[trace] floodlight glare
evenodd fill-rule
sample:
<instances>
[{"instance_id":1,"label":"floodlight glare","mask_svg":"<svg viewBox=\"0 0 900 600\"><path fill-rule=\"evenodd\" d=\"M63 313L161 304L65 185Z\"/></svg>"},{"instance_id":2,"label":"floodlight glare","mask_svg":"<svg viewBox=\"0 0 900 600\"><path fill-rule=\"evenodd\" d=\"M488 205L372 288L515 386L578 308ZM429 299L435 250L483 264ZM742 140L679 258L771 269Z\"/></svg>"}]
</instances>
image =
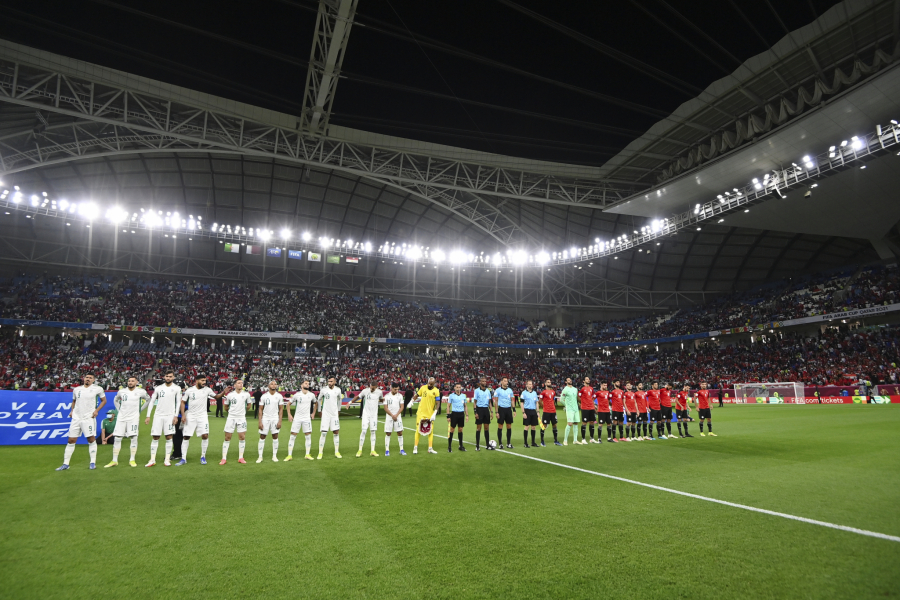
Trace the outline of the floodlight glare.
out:
<instances>
[{"instance_id":1,"label":"floodlight glare","mask_svg":"<svg viewBox=\"0 0 900 600\"><path fill-rule=\"evenodd\" d=\"M435 249L435 250L431 252L431 257L434 262L441 262L445 260L446 256L443 251L439 249Z\"/></svg>"},{"instance_id":2,"label":"floodlight glare","mask_svg":"<svg viewBox=\"0 0 900 600\"><path fill-rule=\"evenodd\" d=\"M289 239L291 235L291 231L287 228L283 228L281 231L281 235L282 239Z\"/></svg>"},{"instance_id":3,"label":"floodlight glare","mask_svg":"<svg viewBox=\"0 0 900 600\"><path fill-rule=\"evenodd\" d=\"M304 232L302 235L302 237L304 241L309 241L311 238L311 234L308 232Z\"/></svg>"},{"instance_id":4,"label":"floodlight glare","mask_svg":"<svg viewBox=\"0 0 900 600\"><path fill-rule=\"evenodd\" d=\"M550 257L547 252L543 251L542 251L538 253L537 257L537 261L542 265L546 264L550 259Z\"/></svg>"}]
</instances>

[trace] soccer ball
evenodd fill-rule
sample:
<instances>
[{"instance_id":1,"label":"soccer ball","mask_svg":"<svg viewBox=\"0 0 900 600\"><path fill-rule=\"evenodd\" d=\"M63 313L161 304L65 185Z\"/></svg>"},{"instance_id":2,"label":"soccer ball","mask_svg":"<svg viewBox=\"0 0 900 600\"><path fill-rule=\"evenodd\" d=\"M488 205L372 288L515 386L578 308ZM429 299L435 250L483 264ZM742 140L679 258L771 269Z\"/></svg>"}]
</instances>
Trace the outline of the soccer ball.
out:
<instances>
[{"instance_id":1,"label":"soccer ball","mask_svg":"<svg viewBox=\"0 0 900 600\"><path fill-rule=\"evenodd\" d=\"M497 445L495 440L490 440L488 444L489 448L494 449L496 449Z\"/></svg>"}]
</instances>

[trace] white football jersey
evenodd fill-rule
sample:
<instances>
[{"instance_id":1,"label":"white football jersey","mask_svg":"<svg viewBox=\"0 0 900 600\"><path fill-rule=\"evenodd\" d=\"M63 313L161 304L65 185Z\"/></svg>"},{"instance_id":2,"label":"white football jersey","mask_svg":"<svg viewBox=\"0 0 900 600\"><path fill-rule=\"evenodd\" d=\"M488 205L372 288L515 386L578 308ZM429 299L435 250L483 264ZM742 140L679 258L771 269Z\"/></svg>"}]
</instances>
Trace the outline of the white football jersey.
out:
<instances>
[{"instance_id":1,"label":"white football jersey","mask_svg":"<svg viewBox=\"0 0 900 600\"><path fill-rule=\"evenodd\" d=\"M245 390L239 392L233 391L226 395L225 402L229 407L229 417L239 419L244 418L247 410L247 405L251 400L251 394Z\"/></svg>"},{"instance_id":2,"label":"white football jersey","mask_svg":"<svg viewBox=\"0 0 900 600\"><path fill-rule=\"evenodd\" d=\"M144 388L136 387L132 390L125 388L119 391L116 397L115 402L119 412L116 420L126 420L137 419L140 413L142 400L149 400L149 396Z\"/></svg>"},{"instance_id":3,"label":"white football jersey","mask_svg":"<svg viewBox=\"0 0 900 600\"><path fill-rule=\"evenodd\" d=\"M327 386L319 391L319 400L323 418L329 417L338 418L343 394L340 387L329 388Z\"/></svg>"},{"instance_id":4,"label":"white football jersey","mask_svg":"<svg viewBox=\"0 0 900 600\"><path fill-rule=\"evenodd\" d=\"M183 397L187 406L187 413L189 417L196 416L207 417L207 399L212 399L216 395L214 391L207 386L198 389L195 385L186 390Z\"/></svg>"},{"instance_id":5,"label":"white football jersey","mask_svg":"<svg viewBox=\"0 0 900 600\"><path fill-rule=\"evenodd\" d=\"M282 395L277 392L273 394L267 392L260 398L259 405L263 408L262 415L263 419L277 419L279 415L279 406L284 403L284 399Z\"/></svg>"},{"instance_id":6,"label":"white football jersey","mask_svg":"<svg viewBox=\"0 0 900 600\"><path fill-rule=\"evenodd\" d=\"M368 416L377 416L378 412L378 408L382 400L383 394L382 390L378 388L373 392L370 387L367 387L359 393L361 402L363 402L363 411Z\"/></svg>"},{"instance_id":7,"label":"white football jersey","mask_svg":"<svg viewBox=\"0 0 900 600\"><path fill-rule=\"evenodd\" d=\"M102 399L104 392L100 386L94 384L88 387L86 386L78 386L73 391L73 398L72 419L76 421L86 420L93 418L93 414Z\"/></svg>"},{"instance_id":8,"label":"white football jersey","mask_svg":"<svg viewBox=\"0 0 900 600\"><path fill-rule=\"evenodd\" d=\"M175 384L169 385L163 384L155 389L147 409L147 416L150 416L155 405L157 417L161 415L174 417L177 413L179 408L182 394L181 388Z\"/></svg>"},{"instance_id":9,"label":"white football jersey","mask_svg":"<svg viewBox=\"0 0 900 600\"><path fill-rule=\"evenodd\" d=\"M384 396L384 401L386 409L389 409L391 412L396 414L400 409L403 404L404 400L404 396L402 393L392 394L394 393L389 393Z\"/></svg>"},{"instance_id":10,"label":"white football jersey","mask_svg":"<svg viewBox=\"0 0 900 600\"><path fill-rule=\"evenodd\" d=\"M305 420L309 418L312 412L312 406L315 401L315 396L310 392L303 392L302 390L292 395L291 402L296 405L295 418L299 418Z\"/></svg>"}]
</instances>

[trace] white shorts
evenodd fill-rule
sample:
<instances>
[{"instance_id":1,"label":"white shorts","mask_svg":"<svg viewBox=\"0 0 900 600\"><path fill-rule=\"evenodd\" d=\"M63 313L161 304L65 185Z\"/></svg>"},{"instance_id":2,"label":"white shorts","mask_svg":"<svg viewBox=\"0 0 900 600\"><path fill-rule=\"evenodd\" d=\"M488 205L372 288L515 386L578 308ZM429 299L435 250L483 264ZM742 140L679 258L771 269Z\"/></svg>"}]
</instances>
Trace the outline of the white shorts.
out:
<instances>
[{"instance_id":1,"label":"white shorts","mask_svg":"<svg viewBox=\"0 0 900 600\"><path fill-rule=\"evenodd\" d=\"M303 420L295 418L292 423L291 432L293 434L298 434L302 429L305 434L311 433L312 429L312 424L310 419Z\"/></svg>"},{"instance_id":2,"label":"white shorts","mask_svg":"<svg viewBox=\"0 0 900 600\"><path fill-rule=\"evenodd\" d=\"M385 422L384 430L386 434L392 432L403 433L403 427L402 418L398 416L399 417L395 420L387 416Z\"/></svg>"},{"instance_id":3,"label":"white shorts","mask_svg":"<svg viewBox=\"0 0 900 600\"><path fill-rule=\"evenodd\" d=\"M265 435L268 433L274 434L278 434L280 430L279 431L278 424L280 423L279 419L275 418L271 418L267 419L265 417L262 421L262 428L258 430L260 435Z\"/></svg>"},{"instance_id":4,"label":"white shorts","mask_svg":"<svg viewBox=\"0 0 900 600\"><path fill-rule=\"evenodd\" d=\"M340 429L340 424L338 416L323 415L321 421L320 431L335 431Z\"/></svg>"},{"instance_id":5,"label":"white shorts","mask_svg":"<svg viewBox=\"0 0 900 600\"><path fill-rule=\"evenodd\" d=\"M204 435L209 433L209 425L208 416L205 415L196 417L189 414L187 420L187 424L184 428L183 435L186 438L196 435Z\"/></svg>"},{"instance_id":6,"label":"white shorts","mask_svg":"<svg viewBox=\"0 0 900 600\"><path fill-rule=\"evenodd\" d=\"M369 429L373 430L377 429L377 415L372 415L362 414L362 431Z\"/></svg>"},{"instance_id":7,"label":"white shorts","mask_svg":"<svg viewBox=\"0 0 900 600\"><path fill-rule=\"evenodd\" d=\"M87 419L83 420L71 420L68 436L70 438L77 438L84 434L85 438L96 436L96 423L95 419Z\"/></svg>"},{"instance_id":8,"label":"white shorts","mask_svg":"<svg viewBox=\"0 0 900 600\"><path fill-rule=\"evenodd\" d=\"M114 431L114 437L132 437L138 435L139 418L136 418L130 419L125 419L119 418L116 423Z\"/></svg>"},{"instance_id":9,"label":"white shorts","mask_svg":"<svg viewBox=\"0 0 900 600\"><path fill-rule=\"evenodd\" d=\"M227 433L233 433L236 431L239 433L243 433L247 431L248 424L247 423L246 417L238 418L234 418L229 416L226 420L224 431Z\"/></svg>"},{"instance_id":10,"label":"white shorts","mask_svg":"<svg viewBox=\"0 0 900 600\"><path fill-rule=\"evenodd\" d=\"M173 425L174 415L154 415L151 427L151 436L165 436L174 435L175 431L175 425Z\"/></svg>"}]
</instances>

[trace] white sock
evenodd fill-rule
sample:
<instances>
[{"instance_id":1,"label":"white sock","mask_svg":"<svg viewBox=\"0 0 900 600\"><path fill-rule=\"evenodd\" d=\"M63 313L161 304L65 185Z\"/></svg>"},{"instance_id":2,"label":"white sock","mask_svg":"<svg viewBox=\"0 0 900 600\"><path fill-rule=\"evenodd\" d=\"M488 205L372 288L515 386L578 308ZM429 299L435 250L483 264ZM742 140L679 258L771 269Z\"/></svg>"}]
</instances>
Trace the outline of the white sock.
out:
<instances>
[{"instance_id":1,"label":"white sock","mask_svg":"<svg viewBox=\"0 0 900 600\"><path fill-rule=\"evenodd\" d=\"M208 437L207 439L201 439L201 457L205 458L207 451L209 443Z\"/></svg>"},{"instance_id":2,"label":"white sock","mask_svg":"<svg viewBox=\"0 0 900 600\"><path fill-rule=\"evenodd\" d=\"M258 443L258 455L261 459L263 457L265 441L264 439L260 439Z\"/></svg>"},{"instance_id":3,"label":"white sock","mask_svg":"<svg viewBox=\"0 0 900 600\"><path fill-rule=\"evenodd\" d=\"M365 425L362 430L360 435L359 446L359 451L362 451L364 447L364 444L366 433Z\"/></svg>"},{"instance_id":4,"label":"white sock","mask_svg":"<svg viewBox=\"0 0 900 600\"><path fill-rule=\"evenodd\" d=\"M277 439L273 439L272 443L273 453L273 458L276 458L277 456L279 445L279 440Z\"/></svg>"},{"instance_id":5,"label":"white sock","mask_svg":"<svg viewBox=\"0 0 900 600\"><path fill-rule=\"evenodd\" d=\"M370 437L370 441L371 451L375 451L376 439L377 432L374 428L371 430Z\"/></svg>"},{"instance_id":6,"label":"white sock","mask_svg":"<svg viewBox=\"0 0 900 600\"><path fill-rule=\"evenodd\" d=\"M390 437L391 436L387 435L385 437L385 451L388 452L390 447Z\"/></svg>"},{"instance_id":7,"label":"white sock","mask_svg":"<svg viewBox=\"0 0 900 600\"><path fill-rule=\"evenodd\" d=\"M335 453L339 453L339 435L340 434L337 433L333 434L334 446Z\"/></svg>"},{"instance_id":8,"label":"white sock","mask_svg":"<svg viewBox=\"0 0 900 600\"><path fill-rule=\"evenodd\" d=\"M226 461L230 443L230 441L226 440L227 441L223 441L222 454L222 459Z\"/></svg>"},{"instance_id":9,"label":"white sock","mask_svg":"<svg viewBox=\"0 0 900 600\"><path fill-rule=\"evenodd\" d=\"M155 463L156 455L158 447L158 440L154 439L151 441L150 452L150 463Z\"/></svg>"},{"instance_id":10,"label":"white sock","mask_svg":"<svg viewBox=\"0 0 900 600\"><path fill-rule=\"evenodd\" d=\"M289 439L288 448L288 456L292 456L293 451L296 439L296 435L291 434Z\"/></svg>"},{"instance_id":11,"label":"white sock","mask_svg":"<svg viewBox=\"0 0 900 600\"><path fill-rule=\"evenodd\" d=\"M319 454L323 454L327 433L327 431L322 431L320 436L319 449Z\"/></svg>"},{"instance_id":12,"label":"white sock","mask_svg":"<svg viewBox=\"0 0 900 600\"><path fill-rule=\"evenodd\" d=\"M239 440L239 459L242 459L244 456L245 444L246 444L245 440Z\"/></svg>"},{"instance_id":13,"label":"white sock","mask_svg":"<svg viewBox=\"0 0 900 600\"><path fill-rule=\"evenodd\" d=\"M402 434L398 434L398 440L399 448L402 453L403 450L403 438Z\"/></svg>"},{"instance_id":14,"label":"white sock","mask_svg":"<svg viewBox=\"0 0 900 600\"><path fill-rule=\"evenodd\" d=\"M131 438L130 449L130 461L135 461L138 445L138 438L139 437L135 436Z\"/></svg>"},{"instance_id":15,"label":"white sock","mask_svg":"<svg viewBox=\"0 0 900 600\"><path fill-rule=\"evenodd\" d=\"M96 441L89 443L89 449L90 463L96 463L97 451L97 445Z\"/></svg>"},{"instance_id":16,"label":"white sock","mask_svg":"<svg viewBox=\"0 0 900 600\"><path fill-rule=\"evenodd\" d=\"M165 459L166 461L170 460L173 451L174 443L170 438L165 441Z\"/></svg>"},{"instance_id":17,"label":"white sock","mask_svg":"<svg viewBox=\"0 0 900 600\"><path fill-rule=\"evenodd\" d=\"M116 437L114 441L113 448L113 462L117 462L118 458L121 448L121 437Z\"/></svg>"},{"instance_id":18,"label":"white sock","mask_svg":"<svg viewBox=\"0 0 900 600\"><path fill-rule=\"evenodd\" d=\"M182 445L182 460L186 460L187 455L190 441L189 443L189 438L183 440Z\"/></svg>"},{"instance_id":19,"label":"white sock","mask_svg":"<svg viewBox=\"0 0 900 600\"><path fill-rule=\"evenodd\" d=\"M72 454L73 455L76 445L77 444L67 444L64 453L64 464L69 465Z\"/></svg>"},{"instance_id":20,"label":"white sock","mask_svg":"<svg viewBox=\"0 0 900 600\"><path fill-rule=\"evenodd\" d=\"M306 433L305 436L305 443L306 455L310 455L311 451L312 443L312 437L311 433Z\"/></svg>"}]
</instances>

